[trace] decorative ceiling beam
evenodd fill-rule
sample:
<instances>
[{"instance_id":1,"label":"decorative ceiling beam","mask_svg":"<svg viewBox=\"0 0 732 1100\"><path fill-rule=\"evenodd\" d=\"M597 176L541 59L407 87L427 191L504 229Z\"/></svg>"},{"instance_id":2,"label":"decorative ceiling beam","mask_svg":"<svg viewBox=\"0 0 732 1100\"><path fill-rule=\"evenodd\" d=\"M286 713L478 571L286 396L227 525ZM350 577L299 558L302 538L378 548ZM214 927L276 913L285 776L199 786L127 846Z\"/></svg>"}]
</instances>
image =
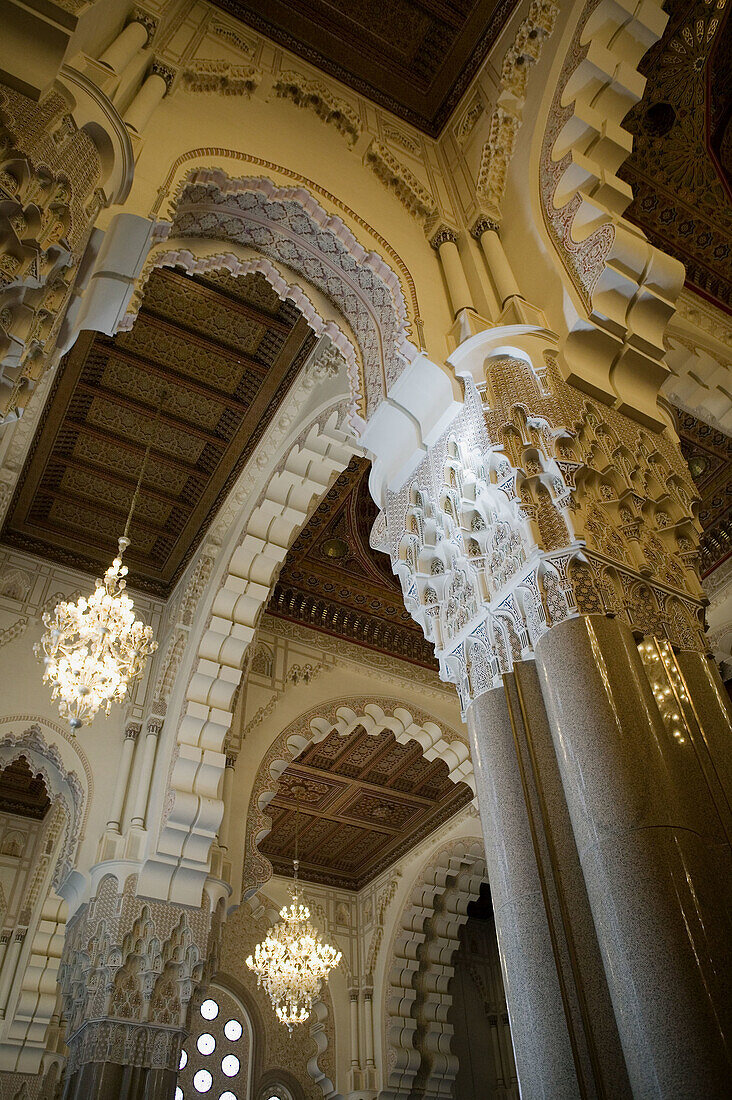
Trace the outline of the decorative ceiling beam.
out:
<instances>
[{"instance_id":1,"label":"decorative ceiling beam","mask_svg":"<svg viewBox=\"0 0 732 1100\"><path fill-rule=\"evenodd\" d=\"M192 280L201 294L210 298L216 298L222 301L228 310L233 306L235 311L251 320L257 321L269 329L279 331L285 334L291 330L291 324L249 303L243 302L235 295L223 288L201 281L195 276L189 276L170 269L169 273L173 280L185 284Z\"/></svg>"},{"instance_id":2,"label":"decorative ceiling beam","mask_svg":"<svg viewBox=\"0 0 732 1100\"><path fill-rule=\"evenodd\" d=\"M117 509L108 501L98 498L90 498L83 494L67 490L54 489L42 484L38 490L38 496L49 496L55 499L81 505L103 516L119 518L121 522L120 531L124 528L128 513L126 509L122 510ZM143 519L136 513L133 518L132 527L142 528L156 535L170 534L168 527L164 525L159 525ZM53 522L49 517L45 517L46 522Z\"/></svg>"},{"instance_id":3,"label":"decorative ceiling beam","mask_svg":"<svg viewBox=\"0 0 732 1100\"><path fill-rule=\"evenodd\" d=\"M198 344L201 348L234 362L262 376L266 375L271 368L248 354L230 345L222 343L211 337L206 336L197 329L178 320L174 322L156 313L150 308L143 307L138 315L136 324L149 323L153 328L178 335L180 337Z\"/></svg>"},{"instance_id":4,"label":"decorative ceiling beam","mask_svg":"<svg viewBox=\"0 0 732 1100\"><path fill-rule=\"evenodd\" d=\"M130 477L109 468L79 459L74 456L54 453L49 460L49 467L56 464L101 478L112 484L134 490L137 484L137 476ZM178 496L158 489L142 481L141 492L142 494L160 502L181 507L189 504L190 498L183 502Z\"/></svg>"},{"instance_id":5,"label":"decorative ceiling beam","mask_svg":"<svg viewBox=\"0 0 732 1100\"><path fill-rule=\"evenodd\" d=\"M120 359L135 367L139 367L148 373L167 381L171 381L194 393L198 394L221 404L228 408L239 412L243 415L250 407L224 391L202 383L179 371L157 364L141 354L114 342L109 349L109 357Z\"/></svg>"},{"instance_id":6,"label":"decorative ceiling beam","mask_svg":"<svg viewBox=\"0 0 732 1100\"><path fill-rule=\"evenodd\" d=\"M64 420L64 427L75 429L78 433L87 435L102 442L109 443L131 453L144 455L146 445L110 431L96 427L85 421L69 417ZM207 480L208 475L195 465L178 458L151 446L150 453L151 458L203 480Z\"/></svg>"},{"instance_id":7,"label":"decorative ceiling beam","mask_svg":"<svg viewBox=\"0 0 732 1100\"><path fill-rule=\"evenodd\" d=\"M157 414L155 407L125 396L107 388L80 381L76 387L76 392L82 392L125 408L147 418L152 422ZM183 434L192 435L221 449L226 449L229 445L228 441L212 433L193 424L170 415L161 411L158 417L159 422Z\"/></svg>"}]
</instances>

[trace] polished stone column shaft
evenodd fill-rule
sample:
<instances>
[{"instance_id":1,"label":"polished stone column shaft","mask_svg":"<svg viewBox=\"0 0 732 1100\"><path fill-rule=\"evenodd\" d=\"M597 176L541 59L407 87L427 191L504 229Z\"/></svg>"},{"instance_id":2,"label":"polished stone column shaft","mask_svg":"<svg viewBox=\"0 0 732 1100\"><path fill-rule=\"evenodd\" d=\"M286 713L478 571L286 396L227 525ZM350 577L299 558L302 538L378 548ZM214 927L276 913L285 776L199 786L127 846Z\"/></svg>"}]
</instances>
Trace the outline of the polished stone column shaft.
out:
<instances>
[{"instance_id":1,"label":"polished stone column shaft","mask_svg":"<svg viewBox=\"0 0 732 1100\"><path fill-rule=\"evenodd\" d=\"M486 857L518 1075L523 1100L573 1100L582 1096L570 1035L535 846L516 749L507 694L501 687L479 696L467 709L467 720L476 777L476 788L486 844Z\"/></svg>"},{"instance_id":2,"label":"polished stone column shaft","mask_svg":"<svg viewBox=\"0 0 732 1100\"><path fill-rule=\"evenodd\" d=\"M731 851L714 798L691 739L680 744L664 726L630 629L613 619L595 616L569 620L553 627L535 645L537 666L571 820L634 1097L674 1100L716 1100L728 1096L732 1070L729 1058L729 998L723 985L729 978Z\"/></svg>"}]
</instances>

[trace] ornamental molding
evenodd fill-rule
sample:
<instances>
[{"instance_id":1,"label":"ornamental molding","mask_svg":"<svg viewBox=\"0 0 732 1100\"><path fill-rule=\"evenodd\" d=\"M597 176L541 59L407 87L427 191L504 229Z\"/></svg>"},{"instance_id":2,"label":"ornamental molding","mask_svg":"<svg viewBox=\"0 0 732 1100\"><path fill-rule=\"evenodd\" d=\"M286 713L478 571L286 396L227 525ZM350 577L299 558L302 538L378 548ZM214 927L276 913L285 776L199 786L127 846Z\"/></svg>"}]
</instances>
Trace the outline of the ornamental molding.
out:
<instances>
[{"instance_id":1,"label":"ornamental molding","mask_svg":"<svg viewBox=\"0 0 732 1100\"><path fill-rule=\"evenodd\" d=\"M393 191L408 211L419 220L423 220L434 214L437 207L436 201L430 190L421 183L410 169L399 160L385 145L374 139L364 154L364 163L368 165L387 188Z\"/></svg>"},{"instance_id":2,"label":"ornamental molding","mask_svg":"<svg viewBox=\"0 0 732 1100\"><path fill-rule=\"evenodd\" d=\"M622 216L632 198L632 189L615 174L631 150L631 137L621 124L630 107L641 98L644 81L636 69L646 51L660 36L668 18L658 0L639 5L619 5L613 0L589 0L580 16L563 60L546 118L538 158L539 199L544 225L558 260L570 278L581 314L563 343L562 374L577 387L615 405L659 432L666 424L657 402L658 390L669 372L664 363L663 335L684 280L684 266L649 243L644 234Z\"/></svg>"},{"instance_id":3,"label":"ornamental molding","mask_svg":"<svg viewBox=\"0 0 732 1100\"><path fill-rule=\"evenodd\" d=\"M226 96L243 96L250 97L255 92L262 80L262 71L252 66L235 65L228 62L209 59L196 59L186 63L182 73L181 82L185 90L195 93L213 93Z\"/></svg>"},{"instance_id":4,"label":"ornamental molding","mask_svg":"<svg viewBox=\"0 0 732 1100\"><path fill-rule=\"evenodd\" d=\"M488 139L483 146L476 185L477 200L499 222L509 166L514 153L526 97L529 72L539 59L545 42L552 34L560 8L553 0L533 0L526 18L521 22L513 41L502 61L497 104L491 115ZM482 111L479 99L465 116L458 138L464 140ZM470 124L464 133L465 123Z\"/></svg>"},{"instance_id":5,"label":"ornamental molding","mask_svg":"<svg viewBox=\"0 0 732 1100\"><path fill-rule=\"evenodd\" d=\"M310 109L323 121L334 126L347 140L352 147L361 135L362 126L357 111L344 100L334 94L330 88L324 83L294 70L286 70L279 73L272 88L278 97L289 99L298 106Z\"/></svg>"}]
</instances>

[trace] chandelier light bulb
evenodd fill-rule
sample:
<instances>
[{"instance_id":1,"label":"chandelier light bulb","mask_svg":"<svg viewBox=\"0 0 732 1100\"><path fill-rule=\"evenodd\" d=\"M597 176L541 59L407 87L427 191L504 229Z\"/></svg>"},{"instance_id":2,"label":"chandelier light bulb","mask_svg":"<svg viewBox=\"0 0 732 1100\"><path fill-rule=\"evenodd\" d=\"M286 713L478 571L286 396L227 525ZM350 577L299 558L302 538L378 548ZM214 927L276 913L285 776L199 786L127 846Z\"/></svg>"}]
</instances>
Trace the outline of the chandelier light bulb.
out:
<instances>
[{"instance_id":1,"label":"chandelier light bulb","mask_svg":"<svg viewBox=\"0 0 732 1100\"><path fill-rule=\"evenodd\" d=\"M257 976L257 984L267 992L278 1019L292 1032L294 1026L306 1021L331 970L339 964L342 953L322 940L310 921L310 910L302 901L297 884L292 895L292 904L280 909L280 920L246 960L246 964Z\"/></svg>"},{"instance_id":2,"label":"chandelier light bulb","mask_svg":"<svg viewBox=\"0 0 732 1100\"><path fill-rule=\"evenodd\" d=\"M87 598L81 597L75 602L61 601L52 612L43 614L43 622L47 629L33 652L45 663L43 681L52 685L52 698L59 700L59 713L76 729L92 720L100 709L108 716L112 702L122 702L131 684L142 677L147 659L157 648L152 629L135 618L133 600L125 593L127 569L122 563L122 556L130 541L124 535L119 541L119 553L101 579L97 579L94 592Z\"/></svg>"}]
</instances>

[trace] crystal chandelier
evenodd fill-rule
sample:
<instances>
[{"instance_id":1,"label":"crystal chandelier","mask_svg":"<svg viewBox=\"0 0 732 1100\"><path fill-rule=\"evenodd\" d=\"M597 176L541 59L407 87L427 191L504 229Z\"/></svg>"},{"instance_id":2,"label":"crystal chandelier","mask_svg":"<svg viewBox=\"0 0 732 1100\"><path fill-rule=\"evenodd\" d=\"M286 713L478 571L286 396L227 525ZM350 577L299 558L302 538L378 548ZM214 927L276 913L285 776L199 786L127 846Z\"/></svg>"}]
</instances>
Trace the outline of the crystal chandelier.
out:
<instances>
[{"instance_id":1,"label":"crystal chandelier","mask_svg":"<svg viewBox=\"0 0 732 1100\"><path fill-rule=\"evenodd\" d=\"M298 880L298 802L296 806L294 876L291 904L280 909L280 920L246 960L247 966L257 974L257 984L267 992L278 1019L292 1031L294 1026L303 1022L308 1018L330 972L341 961L341 952L323 941L310 921L310 910L303 902Z\"/></svg>"},{"instance_id":2,"label":"crystal chandelier","mask_svg":"<svg viewBox=\"0 0 732 1100\"><path fill-rule=\"evenodd\" d=\"M34 648L35 655L46 665L42 681L53 685L52 698L58 699L60 716L68 718L72 731L91 721L100 709L108 716L112 702L122 702L130 684L141 678L147 659L157 648L152 629L135 618L133 600L125 593L127 569L122 563L122 557L130 542L128 535L133 512L137 502L150 450L149 442L145 452L123 535L118 541L118 553L102 579L97 578L94 592L88 597L81 597L75 602L61 601L52 612L42 615L46 631Z\"/></svg>"}]
</instances>

